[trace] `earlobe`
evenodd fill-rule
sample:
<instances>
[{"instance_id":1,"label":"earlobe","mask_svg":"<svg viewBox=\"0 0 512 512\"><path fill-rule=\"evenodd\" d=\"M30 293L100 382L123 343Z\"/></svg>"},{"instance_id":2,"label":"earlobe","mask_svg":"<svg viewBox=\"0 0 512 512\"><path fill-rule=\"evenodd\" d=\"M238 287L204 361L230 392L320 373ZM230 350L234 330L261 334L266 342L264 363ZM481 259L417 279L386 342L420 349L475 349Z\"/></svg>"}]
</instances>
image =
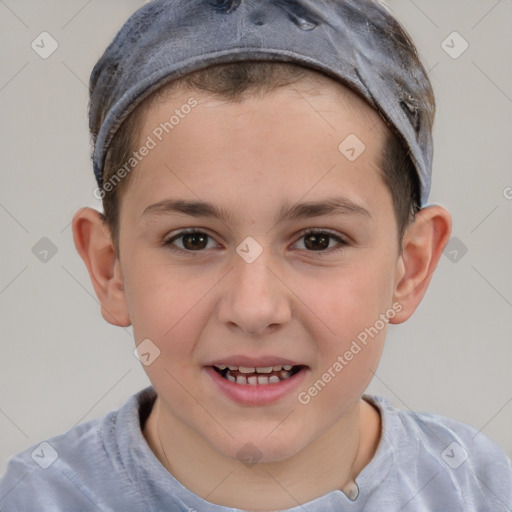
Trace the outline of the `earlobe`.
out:
<instances>
[{"instance_id":1,"label":"earlobe","mask_svg":"<svg viewBox=\"0 0 512 512\"><path fill-rule=\"evenodd\" d=\"M397 273L397 280L394 291L394 300L402 305L402 310L389 322L398 324L408 319L414 312L425 294L435 269L440 259L443 250L449 240L451 232L451 217L448 211L442 207L437 205L426 207L418 212L414 221L407 228L403 238L402 251L398 264Z\"/></svg>"},{"instance_id":2,"label":"earlobe","mask_svg":"<svg viewBox=\"0 0 512 512\"><path fill-rule=\"evenodd\" d=\"M124 289L120 265L115 249L111 239L108 226L104 223L101 213L91 208L83 208L74 215L72 223L73 237L76 248L87 268L93 287L100 302L102 315L106 321L114 325L125 327L131 325Z\"/></svg>"}]
</instances>

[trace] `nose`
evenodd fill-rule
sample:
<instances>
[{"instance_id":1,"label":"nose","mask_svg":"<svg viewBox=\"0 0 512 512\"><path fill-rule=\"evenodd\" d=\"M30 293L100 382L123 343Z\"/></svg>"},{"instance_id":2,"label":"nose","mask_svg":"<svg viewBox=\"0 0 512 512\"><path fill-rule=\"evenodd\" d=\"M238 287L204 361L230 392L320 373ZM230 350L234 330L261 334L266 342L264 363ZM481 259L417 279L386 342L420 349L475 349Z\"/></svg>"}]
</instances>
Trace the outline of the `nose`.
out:
<instances>
[{"instance_id":1,"label":"nose","mask_svg":"<svg viewBox=\"0 0 512 512\"><path fill-rule=\"evenodd\" d=\"M257 335L273 331L289 322L291 317L290 295L277 270L271 268L272 263L264 251L254 262L248 263L235 253L233 261L233 267L223 284L218 312L219 320L231 330L236 330L249 335Z\"/></svg>"}]
</instances>

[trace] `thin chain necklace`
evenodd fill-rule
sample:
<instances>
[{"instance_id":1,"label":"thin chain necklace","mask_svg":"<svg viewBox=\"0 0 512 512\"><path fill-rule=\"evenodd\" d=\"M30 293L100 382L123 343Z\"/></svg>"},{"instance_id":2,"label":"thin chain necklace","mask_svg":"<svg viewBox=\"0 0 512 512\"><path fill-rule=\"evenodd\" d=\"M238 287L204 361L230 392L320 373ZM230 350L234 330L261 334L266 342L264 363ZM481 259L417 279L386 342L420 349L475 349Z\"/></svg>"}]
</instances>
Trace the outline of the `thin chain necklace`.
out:
<instances>
[{"instance_id":1,"label":"thin chain necklace","mask_svg":"<svg viewBox=\"0 0 512 512\"><path fill-rule=\"evenodd\" d=\"M164 448L161 439L159 429L160 406L160 400L157 400L157 410L156 427L157 435L161 452L163 453L165 459L166 465L167 470L170 472L170 465Z\"/></svg>"}]
</instances>

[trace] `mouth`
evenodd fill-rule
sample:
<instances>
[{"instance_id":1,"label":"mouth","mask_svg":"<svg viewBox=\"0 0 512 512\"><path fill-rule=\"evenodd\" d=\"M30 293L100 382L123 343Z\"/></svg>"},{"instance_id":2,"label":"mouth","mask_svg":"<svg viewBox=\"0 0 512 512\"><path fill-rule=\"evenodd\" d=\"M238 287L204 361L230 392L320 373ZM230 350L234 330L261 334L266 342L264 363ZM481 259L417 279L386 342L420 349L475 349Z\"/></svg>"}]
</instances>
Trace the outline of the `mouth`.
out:
<instances>
[{"instance_id":1,"label":"mouth","mask_svg":"<svg viewBox=\"0 0 512 512\"><path fill-rule=\"evenodd\" d=\"M276 361L276 358L258 358L258 361L243 357L230 357L231 360L210 362L204 369L212 380L215 387L225 397L243 406L265 406L286 399L293 399L299 388L305 380L310 370L308 366L300 364L287 360Z\"/></svg>"},{"instance_id":2,"label":"mouth","mask_svg":"<svg viewBox=\"0 0 512 512\"><path fill-rule=\"evenodd\" d=\"M249 367L221 364L212 367L221 377L233 383L252 386L259 386L273 384L277 384L290 378L307 367L300 365L280 365L256 367Z\"/></svg>"}]
</instances>

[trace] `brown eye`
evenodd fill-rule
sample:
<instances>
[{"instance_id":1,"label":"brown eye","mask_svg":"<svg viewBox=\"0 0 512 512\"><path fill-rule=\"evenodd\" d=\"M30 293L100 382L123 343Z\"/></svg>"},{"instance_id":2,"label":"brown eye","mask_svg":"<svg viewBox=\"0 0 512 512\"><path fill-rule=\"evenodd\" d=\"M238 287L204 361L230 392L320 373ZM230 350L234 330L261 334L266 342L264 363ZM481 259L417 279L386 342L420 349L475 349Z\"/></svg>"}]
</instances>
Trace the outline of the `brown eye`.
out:
<instances>
[{"instance_id":1,"label":"brown eye","mask_svg":"<svg viewBox=\"0 0 512 512\"><path fill-rule=\"evenodd\" d=\"M314 230L310 229L302 233L295 245L298 248L310 252L314 251L327 254L344 248L350 244L339 235L323 230Z\"/></svg>"},{"instance_id":2,"label":"brown eye","mask_svg":"<svg viewBox=\"0 0 512 512\"><path fill-rule=\"evenodd\" d=\"M194 231L188 232L182 231L163 243L171 249L191 252L192 251L199 251L217 246L212 238L204 232Z\"/></svg>"},{"instance_id":3,"label":"brown eye","mask_svg":"<svg viewBox=\"0 0 512 512\"><path fill-rule=\"evenodd\" d=\"M207 244L208 236L200 233L194 233L190 234L187 234L182 237L183 241L183 245L186 249L191 250L196 250L205 248Z\"/></svg>"},{"instance_id":4,"label":"brown eye","mask_svg":"<svg viewBox=\"0 0 512 512\"><path fill-rule=\"evenodd\" d=\"M311 250L323 250L328 248L331 236L324 234L320 234L312 233L304 237L306 247Z\"/></svg>"}]
</instances>

